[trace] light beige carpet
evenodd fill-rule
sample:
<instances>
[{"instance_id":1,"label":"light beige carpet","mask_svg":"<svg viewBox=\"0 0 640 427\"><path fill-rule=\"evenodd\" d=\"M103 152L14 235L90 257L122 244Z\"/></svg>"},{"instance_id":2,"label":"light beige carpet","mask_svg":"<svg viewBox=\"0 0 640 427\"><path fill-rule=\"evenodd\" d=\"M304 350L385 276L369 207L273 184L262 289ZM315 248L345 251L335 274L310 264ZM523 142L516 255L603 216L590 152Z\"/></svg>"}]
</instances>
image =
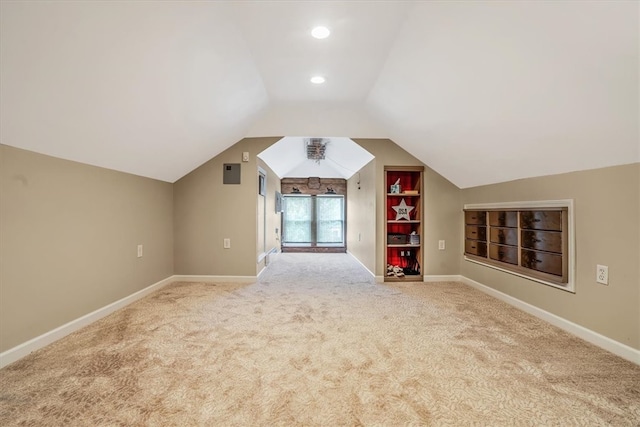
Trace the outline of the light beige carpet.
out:
<instances>
[{"instance_id":1,"label":"light beige carpet","mask_svg":"<svg viewBox=\"0 0 640 427\"><path fill-rule=\"evenodd\" d=\"M0 371L0 425L165 426L287 425L332 426L350 425L393 426L405 425L462 426L640 426L640 368L460 283L427 283L375 284L370 275L346 254L280 254L255 285L175 283L11 365Z\"/></svg>"}]
</instances>

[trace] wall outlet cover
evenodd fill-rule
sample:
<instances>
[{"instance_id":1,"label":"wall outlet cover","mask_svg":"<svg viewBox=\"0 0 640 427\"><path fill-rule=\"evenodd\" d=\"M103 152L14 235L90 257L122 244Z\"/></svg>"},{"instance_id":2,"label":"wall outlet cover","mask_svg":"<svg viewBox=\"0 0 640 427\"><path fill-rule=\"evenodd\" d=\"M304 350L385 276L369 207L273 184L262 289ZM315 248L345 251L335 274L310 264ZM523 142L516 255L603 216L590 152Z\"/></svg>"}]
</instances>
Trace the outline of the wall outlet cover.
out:
<instances>
[{"instance_id":1,"label":"wall outlet cover","mask_svg":"<svg viewBox=\"0 0 640 427\"><path fill-rule=\"evenodd\" d=\"M608 285L608 266L601 265L597 265L596 272L596 281L601 284Z\"/></svg>"}]
</instances>

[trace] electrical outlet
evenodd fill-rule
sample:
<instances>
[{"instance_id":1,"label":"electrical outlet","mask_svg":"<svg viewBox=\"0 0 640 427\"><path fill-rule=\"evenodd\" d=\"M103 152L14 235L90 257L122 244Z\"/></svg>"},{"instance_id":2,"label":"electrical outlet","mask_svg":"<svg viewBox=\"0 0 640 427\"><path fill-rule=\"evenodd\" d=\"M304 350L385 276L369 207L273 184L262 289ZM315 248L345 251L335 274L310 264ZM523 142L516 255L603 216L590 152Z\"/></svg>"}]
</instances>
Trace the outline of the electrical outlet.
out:
<instances>
[{"instance_id":1,"label":"electrical outlet","mask_svg":"<svg viewBox=\"0 0 640 427\"><path fill-rule=\"evenodd\" d=\"M411 251L406 251L406 256L409 257L411 256Z\"/></svg>"},{"instance_id":2,"label":"electrical outlet","mask_svg":"<svg viewBox=\"0 0 640 427\"><path fill-rule=\"evenodd\" d=\"M608 285L608 266L598 265L597 264L597 268L596 281L601 284Z\"/></svg>"},{"instance_id":3,"label":"electrical outlet","mask_svg":"<svg viewBox=\"0 0 640 427\"><path fill-rule=\"evenodd\" d=\"M445 248L445 240L439 240L438 245L438 249L440 250L444 250Z\"/></svg>"},{"instance_id":4,"label":"electrical outlet","mask_svg":"<svg viewBox=\"0 0 640 427\"><path fill-rule=\"evenodd\" d=\"M224 238L223 241L223 248L227 249L231 248L230 238Z\"/></svg>"},{"instance_id":5,"label":"electrical outlet","mask_svg":"<svg viewBox=\"0 0 640 427\"><path fill-rule=\"evenodd\" d=\"M403 251L401 251L401 257L404 257L405 256L405 252Z\"/></svg>"},{"instance_id":6,"label":"electrical outlet","mask_svg":"<svg viewBox=\"0 0 640 427\"><path fill-rule=\"evenodd\" d=\"M142 246L141 244L137 246L137 257L139 258L143 256L143 244Z\"/></svg>"}]
</instances>

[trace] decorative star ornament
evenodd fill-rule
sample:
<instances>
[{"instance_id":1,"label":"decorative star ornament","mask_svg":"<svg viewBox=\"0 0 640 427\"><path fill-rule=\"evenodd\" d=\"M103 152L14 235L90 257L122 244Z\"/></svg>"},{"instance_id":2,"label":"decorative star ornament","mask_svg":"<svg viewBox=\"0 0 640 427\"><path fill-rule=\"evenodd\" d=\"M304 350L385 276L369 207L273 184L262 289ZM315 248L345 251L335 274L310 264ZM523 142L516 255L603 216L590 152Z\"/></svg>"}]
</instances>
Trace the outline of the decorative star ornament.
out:
<instances>
[{"instance_id":1,"label":"decorative star ornament","mask_svg":"<svg viewBox=\"0 0 640 427\"><path fill-rule=\"evenodd\" d=\"M392 206L392 209L396 211L396 220L399 220L405 218L410 221L410 217L409 213L415 208L412 206L407 206L404 198L403 198L400 203L400 204L396 206Z\"/></svg>"}]
</instances>

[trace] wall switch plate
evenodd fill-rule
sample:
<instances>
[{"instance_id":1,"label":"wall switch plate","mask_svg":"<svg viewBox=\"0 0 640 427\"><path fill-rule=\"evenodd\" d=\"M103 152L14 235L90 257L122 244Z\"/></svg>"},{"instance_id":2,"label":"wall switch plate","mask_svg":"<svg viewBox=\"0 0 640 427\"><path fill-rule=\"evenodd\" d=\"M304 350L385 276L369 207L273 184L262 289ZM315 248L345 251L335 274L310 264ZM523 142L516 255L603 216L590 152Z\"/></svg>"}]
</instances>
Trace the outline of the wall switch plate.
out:
<instances>
[{"instance_id":1,"label":"wall switch plate","mask_svg":"<svg viewBox=\"0 0 640 427\"><path fill-rule=\"evenodd\" d=\"M141 244L137 246L137 257L139 258L143 256L143 244L142 246Z\"/></svg>"},{"instance_id":2,"label":"wall switch plate","mask_svg":"<svg viewBox=\"0 0 640 427\"><path fill-rule=\"evenodd\" d=\"M249 152L243 152L242 155L242 161L244 162L248 162L249 160Z\"/></svg>"},{"instance_id":3,"label":"wall switch plate","mask_svg":"<svg viewBox=\"0 0 640 427\"><path fill-rule=\"evenodd\" d=\"M608 285L608 266L598 265L597 264L597 269L596 279L597 283Z\"/></svg>"},{"instance_id":4,"label":"wall switch plate","mask_svg":"<svg viewBox=\"0 0 640 427\"><path fill-rule=\"evenodd\" d=\"M223 241L223 246L226 250L227 249L231 248L230 238L224 238Z\"/></svg>"},{"instance_id":5,"label":"wall switch plate","mask_svg":"<svg viewBox=\"0 0 640 427\"><path fill-rule=\"evenodd\" d=\"M445 240L439 240L438 245L438 249L440 250L444 250L445 248Z\"/></svg>"}]
</instances>

